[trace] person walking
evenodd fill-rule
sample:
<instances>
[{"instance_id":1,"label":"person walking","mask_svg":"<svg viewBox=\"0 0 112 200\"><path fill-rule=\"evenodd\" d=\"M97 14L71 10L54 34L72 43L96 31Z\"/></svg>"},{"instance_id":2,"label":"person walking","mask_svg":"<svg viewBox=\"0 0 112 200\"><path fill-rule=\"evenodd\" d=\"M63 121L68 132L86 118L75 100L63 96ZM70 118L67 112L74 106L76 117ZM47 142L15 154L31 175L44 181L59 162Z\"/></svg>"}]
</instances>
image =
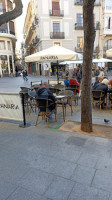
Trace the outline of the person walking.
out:
<instances>
[{"instance_id":1,"label":"person walking","mask_svg":"<svg viewBox=\"0 0 112 200\"><path fill-rule=\"evenodd\" d=\"M23 77L24 81L27 81L28 79L28 74L26 69L24 69L23 72Z\"/></svg>"}]
</instances>

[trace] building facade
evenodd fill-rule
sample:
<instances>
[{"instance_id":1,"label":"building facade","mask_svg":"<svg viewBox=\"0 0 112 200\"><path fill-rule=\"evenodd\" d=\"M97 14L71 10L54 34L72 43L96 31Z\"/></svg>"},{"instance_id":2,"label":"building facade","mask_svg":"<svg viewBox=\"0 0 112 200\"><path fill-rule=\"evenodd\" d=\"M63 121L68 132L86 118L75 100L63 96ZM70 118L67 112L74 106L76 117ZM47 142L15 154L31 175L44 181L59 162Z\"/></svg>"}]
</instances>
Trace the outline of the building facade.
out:
<instances>
[{"instance_id":1,"label":"building facade","mask_svg":"<svg viewBox=\"0 0 112 200\"><path fill-rule=\"evenodd\" d=\"M25 24L24 26L25 46L28 51L25 55L29 55L31 54L50 47L54 45L59 45L69 49L78 53L82 53L83 55L84 43L83 18L83 0L31 0L28 7L29 10L27 14L30 18L26 16ZM94 23L96 35L94 45L94 50L93 54L94 58L99 58L105 56L105 50L111 47L111 41L112 31L111 33L112 23L111 19L112 15L112 0L96 0L94 7ZM37 74L42 74L45 70L42 65L34 63L29 63L29 69L30 73ZM51 69L55 71L55 67L52 67L56 63L51 63ZM28 25L30 28L25 29ZM29 40L27 39L29 34ZM31 24L30 22L31 19Z\"/></svg>"},{"instance_id":2,"label":"building facade","mask_svg":"<svg viewBox=\"0 0 112 200\"><path fill-rule=\"evenodd\" d=\"M14 64L15 48L16 39L15 28L15 23L13 20L0 26L0 76L10 76L12 73L14 76L15 72ZM9 0L0 0L0 14L2 14L8 11L10 11L12 10L14 5L13 6L13 1Z\"/></svg>"}]
</instances>

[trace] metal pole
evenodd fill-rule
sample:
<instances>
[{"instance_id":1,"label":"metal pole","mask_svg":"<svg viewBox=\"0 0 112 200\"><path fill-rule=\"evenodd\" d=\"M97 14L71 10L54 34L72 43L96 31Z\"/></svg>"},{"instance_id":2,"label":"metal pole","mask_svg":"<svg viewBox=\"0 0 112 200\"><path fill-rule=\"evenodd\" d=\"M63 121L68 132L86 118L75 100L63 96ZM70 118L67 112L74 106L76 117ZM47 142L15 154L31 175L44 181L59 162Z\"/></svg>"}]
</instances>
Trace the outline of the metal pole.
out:
<instances>
[{"instance_id":1,"label":"metal pole","mask_svg":"<svg viewBox=\"0 0 112 200\"><path fill-rule=\"evenodd\" d=\"M59 76L58 71L58 67L59 63L57 59L57 81L59 85L59 77L58 74Z\"/></svg>"},{"instance_id":2,"label":"metal pole","mask_svg":"<svg viewBox=\"0 0 112 200\"><path fill-rule=\"evenodd\" d=\"M24 101L24 93L22 93L22 100L23 112L23 120L24 128L26 125L26 121L25 114Z\"/></svg>"}]
</instances>

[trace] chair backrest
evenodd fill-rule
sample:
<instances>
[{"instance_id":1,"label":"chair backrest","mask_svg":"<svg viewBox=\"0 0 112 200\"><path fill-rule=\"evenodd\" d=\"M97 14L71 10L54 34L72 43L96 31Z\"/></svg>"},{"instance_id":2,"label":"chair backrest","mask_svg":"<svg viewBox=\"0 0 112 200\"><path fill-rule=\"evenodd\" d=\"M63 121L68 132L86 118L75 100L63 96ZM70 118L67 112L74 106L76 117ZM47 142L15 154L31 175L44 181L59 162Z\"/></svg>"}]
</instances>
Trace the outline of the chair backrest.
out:
<instances>
[{"instance_id":1,"label":"chair backrest","mask_svg":"<svg viewBox=\"0 0 112 200\"><path fill-rule=\"evenodd\" d=\"M39 109L41 112L46 112L48 108L49 110L50 107L50 105L51 107L54 103L52 100L47 98L43 96L39 96L41 97L36 97L36 101Z\"/></svg>"},{"instance_id":2,"label":"chair backrest","mask_svg":"<svg viewBox=\"0 0 112 200\"><path fill-rule=\"evenodd\" d=\"M99 90L92 90L92 94L93 98L99 99L105 95L103 91Z\"/></svg>"},{"instance_id":3,"label":"chair backrest","mask_svg":"<svg viewBox=\"0 0 112 200\"><path fill-rule=\"evenodd\" d=\"M65 95L69 97L72 97L73 95L73 91L69 90L63 90L65 91L61 91L57 94L61 95Z\"/></svg>"},{"instance_id":4,"label":"chair backrest","mask_svg":"<svg viewBox=\"0 0 112 200\"><path fill-rule=\"evenodd\" d=\"M31 82L31 87L35 85L41 85L42 84L42 80L40 81L35 81Z\"/></svg>"},{"instance_id":5,"label":"chair backrest","mask_svg":"<svg viewBox=\"0 0 112 200\"><path fill-rule=\"evenodd\" d=\"M57 85L58 84L58 80L48 80L48 84L53 85ZM65 80L61 79L59 80L59 84L64 85L64 81Z\"/></svg>"}]
</instances>

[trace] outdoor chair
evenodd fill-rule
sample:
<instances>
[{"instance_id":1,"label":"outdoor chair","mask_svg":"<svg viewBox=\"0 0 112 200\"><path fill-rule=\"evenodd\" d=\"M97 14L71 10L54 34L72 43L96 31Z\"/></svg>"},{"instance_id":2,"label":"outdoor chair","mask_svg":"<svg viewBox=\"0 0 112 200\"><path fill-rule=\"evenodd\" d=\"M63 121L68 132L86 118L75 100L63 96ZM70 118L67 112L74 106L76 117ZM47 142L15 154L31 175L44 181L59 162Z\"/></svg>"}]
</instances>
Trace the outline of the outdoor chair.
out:
<instances>
[{"instance_id":1,"label":"outdoor chair","mask_svg":"<svg viewBox=\"0 0 112 200\"><path fill-rule=\"evenodd\" d=\"M29 97L28 92L30 89L26 87L20 87L21 89L20 93L23 93L24 97L24 104L26 111L27 112L29 108L30 104L30 100Z\"/></svg>"},{"instance_id":2,"label":"outdoor chair","mask_svg":"<svg viewBox=\"0 0 112 200\"><path fill-rule=\"evenodd\" d=\"M112 103L112 93L109 94L110 107L111 109Z\"/></svg>"},{"instance_id":3,"label":"outdoor chair","mask_svg":"<svg viewBox=\"0 0 112 200\"><path fill-rule=\"evenodd\" d=\"M31 109L34 113L34 108L36 113L36 109L37 105L35 100L36 96L36 92L32 91L28 91L29 100L30 108L30 112L31 114Z\"/></svg>"},{"instance_id":4,"label":"outdoor chair","mask_svg":"<svg viewBox=\"0 0 112 200\"><path fill-rule=\"evenodd\" d=\"M72 88L74 87L72 87L68 87L70 88L66 88L66 90L70 90L73 91L73 97L72 98L74 101L75 106L78 105L79 95L79 91L77 87Z\"/></svg>"},{"instance_id":5,"label":"outdoor chair","mask_svg":"<svg viewBox=\"0 0 112 200\"><path fill-rule=\"evenodd\" d=\"M62 117L64 117L64 121L65 121L66 111L66 107L68 104L71 108L71 117L73 112L72 105L72 103L73 91L69 90L63 90L65 91L61 91L57 94L60 95L64 96L66 97L61 100L58 100L57 102L57 106L62 106L62 109L64 106L65 110L65 116Z\"/></svg>"},{"instance_id":6,"label":"outdoor chair","mask_svg":"<svg viewBox=\"0 0 112 200\"><path fill-rule=\"evenodd\" d=\"M92 103L94 107L94 103L99 104L100 108L100 112L101 110L102 106L105 102L105 98L106 96L104 92L100 90L92 90ZM107 97L106 99L106 109L107 107Z\"/></svg>"},{"instance_id":7,"label":"outdoor chair","mask_svg":"<svg viewBox=\"0 0 112 200\"><path fill-rule=\"evenodd\" d=\"M47 126L48 128L48 123L49 117L51 114L55 114L55 119L57 122L57 117L56 119L57 113L57 103L53 101L52 100L47 98L43 96L39 96L38 98L38 96L34 99L36 99L36 101L38 109L38 113L36 122L36 126L38 124L38 120L41 115L42 117L42 121L44 118L47 122Z\"/></svg>"}]
</instances>

